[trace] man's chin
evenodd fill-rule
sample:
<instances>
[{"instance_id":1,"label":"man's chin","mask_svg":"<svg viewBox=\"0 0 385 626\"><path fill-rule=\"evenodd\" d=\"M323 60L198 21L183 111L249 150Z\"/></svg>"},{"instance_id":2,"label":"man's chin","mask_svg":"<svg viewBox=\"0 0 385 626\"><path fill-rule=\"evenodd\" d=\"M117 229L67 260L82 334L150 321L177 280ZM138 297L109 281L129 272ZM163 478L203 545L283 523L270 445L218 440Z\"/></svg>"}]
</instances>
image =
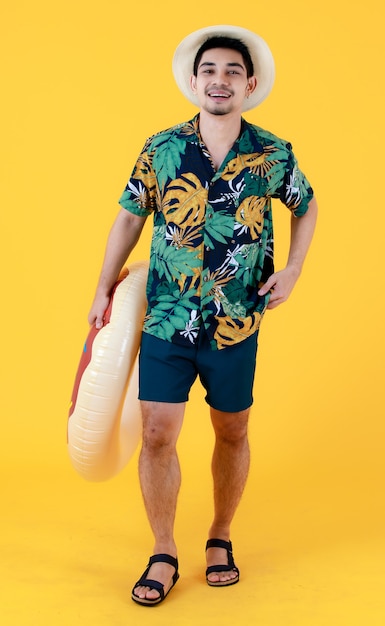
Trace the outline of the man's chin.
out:
<instances>
[{"instance_id":1,"label":"man's chin","mask_svg":"<svg viewBox=\"0 0 385 626\"><path fill-rule=\"evenodd\" d=\"M205 107L206 112L211 114L215 116L223 116L228 114L232 112L232 111L231 107L226 107L215 105L209 107Z\"/></svg>"}]
</instances>

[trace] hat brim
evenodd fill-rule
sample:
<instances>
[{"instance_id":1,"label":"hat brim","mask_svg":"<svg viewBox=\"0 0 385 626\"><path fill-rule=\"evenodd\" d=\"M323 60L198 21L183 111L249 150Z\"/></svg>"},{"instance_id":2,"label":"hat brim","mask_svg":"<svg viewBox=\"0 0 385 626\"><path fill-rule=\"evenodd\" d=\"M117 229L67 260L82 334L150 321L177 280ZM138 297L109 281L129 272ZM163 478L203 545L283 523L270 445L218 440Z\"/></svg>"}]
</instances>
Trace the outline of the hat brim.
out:
<instances>
[{"instance_id":1,"label":"hat brim","mask_svg":"<svg viewBox=\"0 0 385 626\"><path fill-rule=\"evenodd\" d=\"M196 106L200 107L198 100L191 90L190 78L193 73L193 66L196 55L199 49L206 40L214 36L225 36L240 40L246 45L250 53L254 67L254 74L257 79L257 85L255 91L244 101L243 112L252 109L259 105L268 95L272 89L275 77L275 66L272 54L267 44L261 37L245 28L227 25L220 25L207 27L194 32L184 38L175 51L172 63L174 77L179 88L185 97Z\"/></svg>"}]
</instances>

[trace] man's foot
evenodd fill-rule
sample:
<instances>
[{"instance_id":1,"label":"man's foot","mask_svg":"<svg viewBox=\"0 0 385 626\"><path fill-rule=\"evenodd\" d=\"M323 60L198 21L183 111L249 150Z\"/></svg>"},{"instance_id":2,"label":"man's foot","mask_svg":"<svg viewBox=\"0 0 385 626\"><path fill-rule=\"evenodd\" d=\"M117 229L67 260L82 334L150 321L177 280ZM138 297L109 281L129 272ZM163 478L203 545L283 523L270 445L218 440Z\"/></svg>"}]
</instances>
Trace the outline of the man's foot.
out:
<instances>
[{"instance_id":1,"label":"man's foot","mask_svg":"<svg viewBox=\"0 0 385 626\"><path fill-rule=\"evenodd\" d=\"M162 602L175 584L179 578L178 567L178 562L176 558L166 554L157 554L150 558L147 568L141 577L134 586L132 593L132 598L136 603L148 606L153 606Z\"/></svg>"},{"instance_id":2,"label":"man's foot","mask_svg":"<svg viewBox=\"0 0 385 626\"><path fill-rule=\"evenodd\" d=\"M207 564L206 577L207 583L211 586L227 586L235 584L239 581L239 570L235 565L232 553L232 545L230 541L226 541L219 539L208 539L206 546L206 556Z\"/></svg>"}]
</instances>

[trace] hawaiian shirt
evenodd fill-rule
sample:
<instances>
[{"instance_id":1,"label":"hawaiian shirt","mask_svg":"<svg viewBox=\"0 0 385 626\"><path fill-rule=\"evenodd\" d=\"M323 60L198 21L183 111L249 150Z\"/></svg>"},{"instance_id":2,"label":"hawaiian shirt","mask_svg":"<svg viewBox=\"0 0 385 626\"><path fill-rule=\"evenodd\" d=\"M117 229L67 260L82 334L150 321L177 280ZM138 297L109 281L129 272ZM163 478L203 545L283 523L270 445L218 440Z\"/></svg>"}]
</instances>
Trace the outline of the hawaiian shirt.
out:
<instances>
[{"instance_id":1,"label":"hawaiian shirt","mask_svg":"<svg viewBox=\"0 0 385 626\"><path fill-rule=\"evenodd\" d=\"M148 306L143 331L162 339L184 345L195 344L202 324L208 335L212 349L222 349L242 341L257 332L270 295L258 296L258 289L274 271L273 258L273 230L271 200L278 197L298 218L306 212L313 192L306 178L299 168L290 143L242 119L241 134L217 171L199 133L199 114L190 121L154 135L148 139L140 155L120 201L121 206L139 216L153 215L154 221L147 287Z\"/></svg>"}]
</instances>

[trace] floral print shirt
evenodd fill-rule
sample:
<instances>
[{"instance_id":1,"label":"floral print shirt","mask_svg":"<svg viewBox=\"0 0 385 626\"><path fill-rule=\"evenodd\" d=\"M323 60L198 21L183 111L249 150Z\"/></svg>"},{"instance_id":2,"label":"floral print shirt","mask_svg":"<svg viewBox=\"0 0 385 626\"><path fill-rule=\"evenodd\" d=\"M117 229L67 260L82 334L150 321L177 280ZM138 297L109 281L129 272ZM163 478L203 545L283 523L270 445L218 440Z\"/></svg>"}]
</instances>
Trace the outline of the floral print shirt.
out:
<instances>
[{"instance_id":1,"label":"floral print shirt","mask_svg":"<svg viewBox=\"0 0 385 626\"><path fill-rule=\"evenodd\" d=\"M258 296L258 288L273 272L273 233L271 199L278 198L299 218L306 212L313 192L305 176L299 169L290 144L268 132L242 119L241 134L217 171L199 134L199 114L190 121L154 135L147 140L120 201L121 206L140 217L153 214L154 222L147 288L148 307L143 330L159 338L188 346L195 343L202 323L209 337L212 349L222 349L244 340L257 331L270 296Z\"/></svg>"}]
</instances>

